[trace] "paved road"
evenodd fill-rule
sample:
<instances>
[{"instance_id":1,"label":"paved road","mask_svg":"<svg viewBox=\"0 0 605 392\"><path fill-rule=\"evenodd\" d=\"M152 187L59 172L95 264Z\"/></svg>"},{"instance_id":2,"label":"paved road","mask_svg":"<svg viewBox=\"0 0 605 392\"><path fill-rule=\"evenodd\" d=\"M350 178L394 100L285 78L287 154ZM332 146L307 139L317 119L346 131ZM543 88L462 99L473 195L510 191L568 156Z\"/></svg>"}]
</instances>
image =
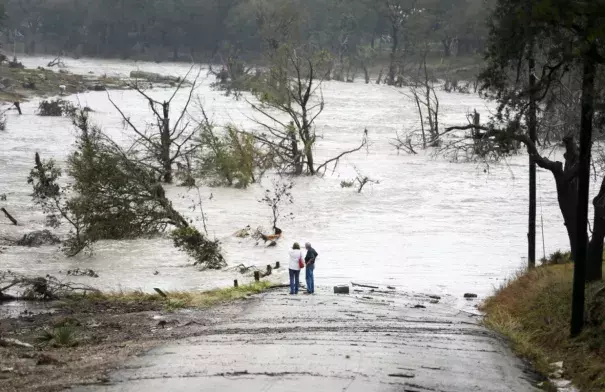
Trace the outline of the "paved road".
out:
<instances>
[{"instance_id":1,"label":"paved road","mask_svg":"<svg viewBox=\"0 0 605 392\"><path fill-rule=\"evenodd\" d=\"M422 392L433 391L461 392L534 391L536 382L499 338L479 325L477 317L458 311L427 296L370 292L335 295L324 289L313 296L290 296L283 292L275 291L217 309L213 323L202 328L196 337L161 347L133 360L111 376L109 384L75 388L76 392L195 391L345 391L349 392L390 391Z\"/></svg>"}]
</instances>

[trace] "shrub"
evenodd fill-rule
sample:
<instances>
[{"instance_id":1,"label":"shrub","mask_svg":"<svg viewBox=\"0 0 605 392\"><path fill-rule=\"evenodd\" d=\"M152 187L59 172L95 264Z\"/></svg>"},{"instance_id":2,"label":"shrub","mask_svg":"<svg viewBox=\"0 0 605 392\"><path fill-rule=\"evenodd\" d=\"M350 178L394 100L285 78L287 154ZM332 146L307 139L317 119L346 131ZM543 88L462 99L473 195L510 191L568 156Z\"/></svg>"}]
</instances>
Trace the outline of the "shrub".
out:
<instances>
[{"instance_id":1,"label":"shrub","mask_svg":"<svg viewBox=\"0 0 605 392\"><path fill-rule=\"evenodd\" d=\"M573 261L571 256L571 252L563 252L559 250L558 250L553 253L546 259L543 258L541 261L544 266L544 264L549 265L555 265L572 263Z\"/></svg>"},{"instance_id":2,"label":"shrub","mask_svg":"<svg viewBox=\"0 0 605 392\"><path fill-rule=\"evenodd\" d=\"M58 99L49 101L45 100L41 101L38 108L38 114L41 116L56 116L54 117L66 116L70 117L76 114L77 108L70 102L60 99Z\"/></svg>"},{"instance_id":3,"label":"shrub","mask_svg":"<svg viewBox=\"0 0 605 392\"><path fill-rule=\"evenodd\" d=\"M202 147L201 152L198 158L198 163L202 176L211 180L211 185L217 186L224 185L245 188L256 182L271 165L271 160L269 156L263 153L257 145L253 136L242 132L232 125L227 126L221 134L216 133L213 125L206 121L200 129L199 141Z\"/></svg>"},{"instance_id":4,"label":"shrub","mask_svg":"<svg viewBox=\"0 0 605 392\"><path fill-rule=\"evenodd\" d=\"M57 327L50 330L44 330L38 338L38 342L45 344L49 344L56 347L75 347L78 343L76 339L75 329L70 325L66 325L64 326Z\"/></svg>"},{"instance_id":5,"label":"shrub","mask_svg":"<svg viewBox=\"0 0 605 392\"><path fill-rule=\"evenodd\" d=\"M349 188L353 187L353 186L355 182L354 180L342 180L340 184L341 188Z\"/></svg>"}]
</instances>

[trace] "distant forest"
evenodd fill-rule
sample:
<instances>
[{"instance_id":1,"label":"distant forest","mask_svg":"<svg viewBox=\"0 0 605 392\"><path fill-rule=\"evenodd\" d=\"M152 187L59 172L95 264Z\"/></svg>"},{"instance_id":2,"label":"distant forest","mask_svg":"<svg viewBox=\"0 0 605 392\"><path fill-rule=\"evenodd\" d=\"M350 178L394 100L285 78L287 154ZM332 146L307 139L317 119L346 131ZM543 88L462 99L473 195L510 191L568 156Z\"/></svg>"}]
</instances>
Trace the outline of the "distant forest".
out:
<instances>
[{"instance_id":1,"label":"distant forest","mask_svg":"<svg viewBox=\"0 0 605 392\"><path fill-rule=\"evenodd\" d=\"M490 3L494 0L16 0L2 0L4 9L1 39L5 52L10 53L15 50L29 54L63 54L77 56L132 58L157 61L168 60L190 60L207 61L214 58L224 50L237 51L239 55L250 60L261 60L261 54L269 36L278 41L295 41L329 53L336 58L341 59L366 56L370 50L375 58L413 55L422 51L443 57L466 57L482 52L487 38Z\"/></svg>"}]
</instances>

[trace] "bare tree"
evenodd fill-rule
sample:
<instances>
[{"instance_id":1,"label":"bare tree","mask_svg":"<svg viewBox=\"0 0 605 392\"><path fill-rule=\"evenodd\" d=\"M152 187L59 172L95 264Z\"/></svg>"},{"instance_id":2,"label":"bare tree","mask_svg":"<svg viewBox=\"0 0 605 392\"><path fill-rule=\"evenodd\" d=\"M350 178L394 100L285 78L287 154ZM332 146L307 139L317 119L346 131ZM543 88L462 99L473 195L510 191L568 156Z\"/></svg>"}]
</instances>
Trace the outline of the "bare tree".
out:
<instances>
[{"instance_id":1,"label":"bare tree","mask_svg":"<svg viewBox=\"0 0 605 392\"><path fill-rule=\"evenodd\" d=\"M428 71L426 61L426 53L425 51L420 67L422 74L418 77L412 80L409 87L409 91L401 91L402 94L415 103L418 112L418 116L420 123L420 132L422 143L422 148L425 149L429 146L435 147L440 143L439 114L439 100L435 89L435 85ZM412 138L416 132L412 132L404 138L398 135L397 136L395 145L398 150L403 149L415 154L412 144Z\"/></svg>"},{"instance_id":2,"label":"bare tree","mask_svg":"<svg viewBox=\"0 0 605 392\"><path fill-rule=\"evenodd\" d=\"M314 148L317 138L315 128L315 122L317 118L324 110L324 103L321 87L323 76L317 72L325 58L318 59L308 55L300 55L293 49L282 47L281 52L281 61L276 64L261 86L256 92L260 102L249 102L253 109L264 117L264 120L252 120L262 127L262 132L252 134L267 147L271 149L276 160L276 165L282 172L291 172L298 176L307 173L313 175L320 172L332 163L337 163L340 158L347 154L361 150L367 144L367 130L359 147L345 152L317 166L314 157ZM274 112L286 114L289 121L280 120Z\"/></svg>"},{"instance_id":3,"label":"bare tree","mask_svg":"<svg viewBox=\"0 0 605 392\"><path fill-rule=\"evenodd\" d=\"M271 210L272 227L277 233L277 226L279 219L283 217L285 207L288 205L293 204L294 201L292 193L292 189L294 185L291 181L285 181L280 178L272 180L272 189L266 189L263 198L258 201L268 206ZM293 216L291 212L290 216Z\"/></svg>"},{"instance_id":4,"label":"bare tree","mask_svg":"<svg viewBox=\"0 0 605 392\"><path fill-rule=\"evenodd\" d=\"M132 88L145 98L155 118L155 124L149 129L142 130L133 123L130 117L125 114L111 98L108 93L109 100L119 113L125 123L137 136L139 145L143 146L145 153L141 161L156 172L165 183L173 183L173 166L175 162L196 150L199 147L191 142L195 134L195 127L190 127L190 122L185 119L201 70L200 68L190 88L187 100L176 121L171 125L170 107L174 98L185 83L194 66L192 66L186 75L180 81L171 97L166 101L161 102L149 96L141 85L136 82L130 84Z\"/></svg>"}]
</instances>

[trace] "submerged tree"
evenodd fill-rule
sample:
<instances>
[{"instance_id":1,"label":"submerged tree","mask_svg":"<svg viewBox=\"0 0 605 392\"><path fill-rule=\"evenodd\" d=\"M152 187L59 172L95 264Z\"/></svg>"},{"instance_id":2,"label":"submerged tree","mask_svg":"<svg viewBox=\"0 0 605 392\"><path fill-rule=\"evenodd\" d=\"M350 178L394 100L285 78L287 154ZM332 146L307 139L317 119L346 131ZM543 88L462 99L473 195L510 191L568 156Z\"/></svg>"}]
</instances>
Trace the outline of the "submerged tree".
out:
<instances>
[{"instance_id":1,"label":"submerged tree","mask_svg":"<svg viewBox=\"0 0 605 392\"><path fill-rule=\"evenodd\" d=\"M123 120L136 135L139 145L143 146L144 152L141 162L156 172L165 183L173 183L173 165L179 160L195 151L197 146L191 142L195 135L195 130L186 118L188 107L191 102L201 70L201 67L190 87L186 102L176 120L171 124L171 117L170 110L172 101L187 81L186 80L194 67L192 66L187 74L182 78L169 99L161 102L149 96L142 86L136 82L130 86L145 99L154 116L155 124L149 129L141 129L132 122L130 117L125 114L109 96L109 100L121 116Z\"/></svg>"},{"instance_id":2,"label":"submerged tree","mask_svg":"<svg viewBox=\"0 0 605 392\"><path fill-rule=\"evenodd\" d=\"M35 200L51 200L60 216L78 228L69 234L67 254L73 256L100 240L115 239L130 239L158 234L171 227L178 229L172 236L180 240L174 243L195 258L196 263L208 268L221 268L224 264L218 241L212 241L200 234L195 241L190 240L193 233L198 230L191 226L187 219L174 209L172 203L167 197L153 170L140 163L136 156L123 149L101 132L99 128L90 125L87 113L80 111L73 120L80 132L76 145L76 151L68 158L68 173L73 179L73 184L68 190L57 183L60 173L48 162L38 161L30 177L33 185ZM53 209L44 211L57 216ZM58 197L65 199L63 203Z\"/></svg>"},{"instance_id":3,"label":"submerged tree","mask_svg":"<svg viewBox=\"0 0 605 392\"><path fill-rule=\"evenodd\" d=\"M222 129L218 129L210 121L202 107L202 119L198 126L198 136L195 141L200 146L194 158L198 166L197 170L203 178L209 179L211 185L225 185L245 188L259 180L265 172L273 166L273 158L270 152L264 151L255 137L248 133L241 131L233 125L228 125Z\"/></svg>"},{"instance_id":4,"label":"submerged tree","mask_svg":"<svg viewBox=\"0 0 605 392\"><path fill-rule=\"evenodd\" d=\"M294 184L279 178L272 181L272 189L266 189L263 198L258 201L268 206L271 210L271 220L273 229L277 231L277 225L279 221L283 216L285 207L294 203L292 191ZM292 212L288 216L293 217Z\"/></svg>"}]
</instances>

